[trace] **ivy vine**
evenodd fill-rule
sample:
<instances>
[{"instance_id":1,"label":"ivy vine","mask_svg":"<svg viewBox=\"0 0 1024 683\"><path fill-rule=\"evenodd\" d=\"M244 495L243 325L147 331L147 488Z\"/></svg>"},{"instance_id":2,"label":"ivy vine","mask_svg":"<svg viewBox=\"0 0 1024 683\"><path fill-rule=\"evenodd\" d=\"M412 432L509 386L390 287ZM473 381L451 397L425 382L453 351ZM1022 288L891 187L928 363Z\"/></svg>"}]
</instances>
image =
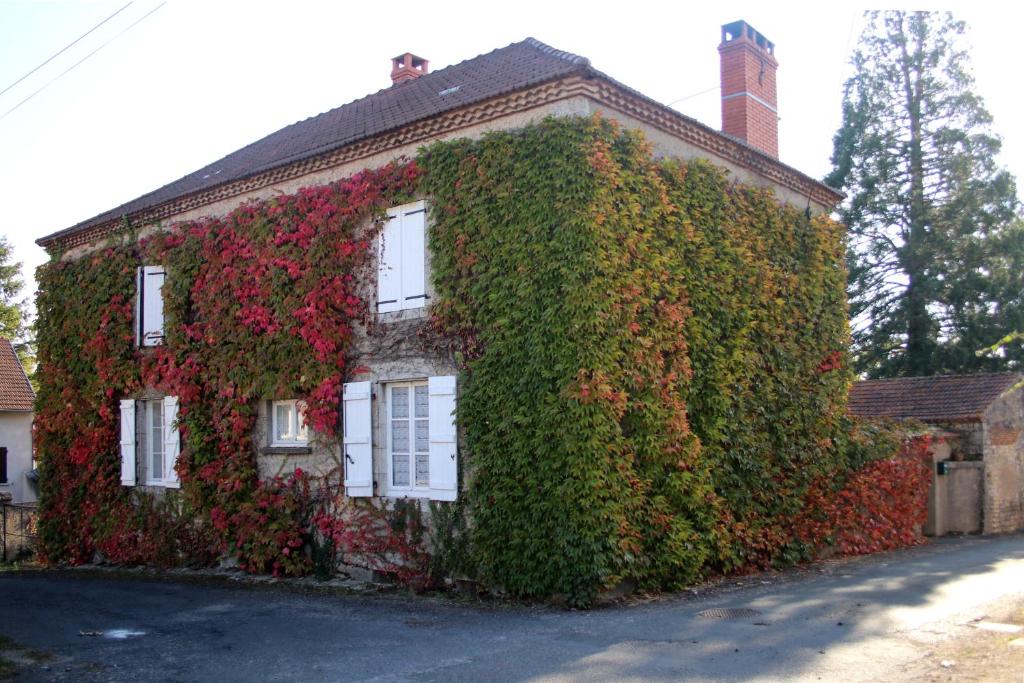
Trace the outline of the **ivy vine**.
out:
<instances>
[{"instance_id":1,"label":"ivy vine","mask_svg":"<svg viewBox=\"0 0 1024 683\"><path fill-rule=\"evenodd\" d=\"M550 119L518 130L432 144L416 158L325 185L246 204L222 217L176 224L141 241L134 235L77 260L56 259L40 270L37 453L41 470L41 551L50 562L87 562L98 552L120 563L207 564L226 553L250 571L295 574L328 571L336 552L377 554L380 568L419 588L456 572L527 598L563 595L571 604L588 605L599 591L626 580L645 590L677 589L711 573L804 560L833 542L846 553L915 542L928 478L921 474L919 449L901 457L891 430L864 429L847 416L847 332L842 226L779 202L769 190L743 185L707 161L656 160L642 135L595 117ZM456 351L461 368L458 419L465 488L456 504L434 504L426 530L415 509L352 503L335 487L326 498L307 475L260 482L253 439L258 401L273 397L303 398L313 430L322 439L337 439L341 386L357 365L352 339L373 321L364 295L374 287L371 241L387 208L420 196L429 196L431 272L436 295L429 327ZM119 485L117 401L147 387L179 398L181 492L154 501ZM134 272L143 263L163 263L167 343L153 351L134 348ZM842 520L882 519L867 540ZM893 483L879 495L867 483L877 475Z\"/></svg>"}]
</instances>

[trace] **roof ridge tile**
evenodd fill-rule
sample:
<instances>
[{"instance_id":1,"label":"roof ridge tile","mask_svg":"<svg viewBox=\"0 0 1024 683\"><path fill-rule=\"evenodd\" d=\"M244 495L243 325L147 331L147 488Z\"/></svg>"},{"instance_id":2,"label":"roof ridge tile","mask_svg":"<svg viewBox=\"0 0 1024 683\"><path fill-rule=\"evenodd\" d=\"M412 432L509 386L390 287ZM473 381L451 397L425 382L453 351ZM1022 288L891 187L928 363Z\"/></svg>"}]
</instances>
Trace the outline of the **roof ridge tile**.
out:
<instances>
[{"instance_id":1,"label":"roof ridge tile","mask_svg":"<svg viewBox=\"0 0 1024 683\"><path fill-rule=\"evenodd\" d=\"M532 37L527 37L522 43L527 44L545 53L568 61L574 64L585 66L591 66L590 60L583 56L566 51L560 50Z\"/></svg>"}]
</instances>

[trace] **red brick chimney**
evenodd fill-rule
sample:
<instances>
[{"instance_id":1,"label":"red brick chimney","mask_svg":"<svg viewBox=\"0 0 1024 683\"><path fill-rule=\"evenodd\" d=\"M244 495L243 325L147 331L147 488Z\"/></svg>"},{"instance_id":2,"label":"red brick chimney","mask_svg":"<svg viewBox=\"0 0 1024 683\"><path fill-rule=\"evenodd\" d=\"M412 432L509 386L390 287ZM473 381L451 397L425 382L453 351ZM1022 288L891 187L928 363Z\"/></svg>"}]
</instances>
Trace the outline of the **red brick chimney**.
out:
<instances>
[{"instance_id":1,"label":"red brick chimney","mask_svg":"<svg viewBox=\"0 0 1024 683\"><path fill-rule=\"evenodd\" d=\"M740 139L774 157L778 158L778 125L776 79L777 62L774 56L774 44L742 20L722 26L722 41L718 49L720 53L723 132Z\"/></svg>"},{"instance_id":2,"label":"red brick chimney","mask_svg":"<svg viewBox=\"0 0 1024 683\"><path fill-rule=\"evenodd\" d=\"M391 78L394 84L417 78L428 73L428 61L424 59L407 52L392 59L392 67Z\"/></svg>"}]
</instances>

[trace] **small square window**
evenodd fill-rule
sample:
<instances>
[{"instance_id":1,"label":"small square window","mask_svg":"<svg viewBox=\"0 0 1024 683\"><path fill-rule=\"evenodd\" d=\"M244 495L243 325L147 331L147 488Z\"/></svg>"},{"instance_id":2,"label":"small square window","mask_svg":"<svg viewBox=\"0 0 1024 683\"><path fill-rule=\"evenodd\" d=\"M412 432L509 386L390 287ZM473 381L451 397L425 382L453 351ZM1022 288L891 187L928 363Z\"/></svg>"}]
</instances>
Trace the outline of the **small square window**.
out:
<instances>
[{"instance_id":1,"label":"small square window","mask_svg":"<svg viewBox=\"0 0 1024 683\"><path fill-rule=\"evenodd\" d=\"M304 446L308 444L308 428L305 421L305 405L303 401L295 400L279 400L272 403L272 446Z\"/></svg>"}]
</instances>

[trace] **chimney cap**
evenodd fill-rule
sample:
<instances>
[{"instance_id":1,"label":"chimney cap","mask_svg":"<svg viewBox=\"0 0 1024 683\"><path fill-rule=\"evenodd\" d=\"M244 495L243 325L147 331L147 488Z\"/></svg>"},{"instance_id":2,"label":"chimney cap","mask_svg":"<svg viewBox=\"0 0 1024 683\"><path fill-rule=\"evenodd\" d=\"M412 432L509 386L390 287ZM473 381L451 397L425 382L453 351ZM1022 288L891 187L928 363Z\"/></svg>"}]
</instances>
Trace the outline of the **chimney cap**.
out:
<instances>
[{"instance_id":1,"label":"chimney cap","mask_svg":"<svg viewBox=\"0 0 1024 683\"><path fill-rule=\"evenodd\" d=\"M400 54L392 59L393 63L404 63L406 57L409 57L414 65L424 64L428 62L426 59L419 57L410 52Z\"/></svg>"},{"instance_id":2,"label":"chimney cap","mask_svg":"<svg viewBox=\"0 0 1024 683\"><path fill-rule=\"evenodd\" d=\"M407 80L411 80L429 73L429 64L428 60L417 56L410 52L407 52L392 58L392 65L391 78L394 84Z\"/></svg>"},{"instance_id":3,"label":"chimney cap","mask_svg":"<svg viewBox=\"0 0 1024 683\"><path fill-rule=\"evenodd\" d=\"M774 54L774 43L743 20L733 22L722 25L722 46L742 40L756 45L770 54Z\"/></svg>"}]
</instances>

